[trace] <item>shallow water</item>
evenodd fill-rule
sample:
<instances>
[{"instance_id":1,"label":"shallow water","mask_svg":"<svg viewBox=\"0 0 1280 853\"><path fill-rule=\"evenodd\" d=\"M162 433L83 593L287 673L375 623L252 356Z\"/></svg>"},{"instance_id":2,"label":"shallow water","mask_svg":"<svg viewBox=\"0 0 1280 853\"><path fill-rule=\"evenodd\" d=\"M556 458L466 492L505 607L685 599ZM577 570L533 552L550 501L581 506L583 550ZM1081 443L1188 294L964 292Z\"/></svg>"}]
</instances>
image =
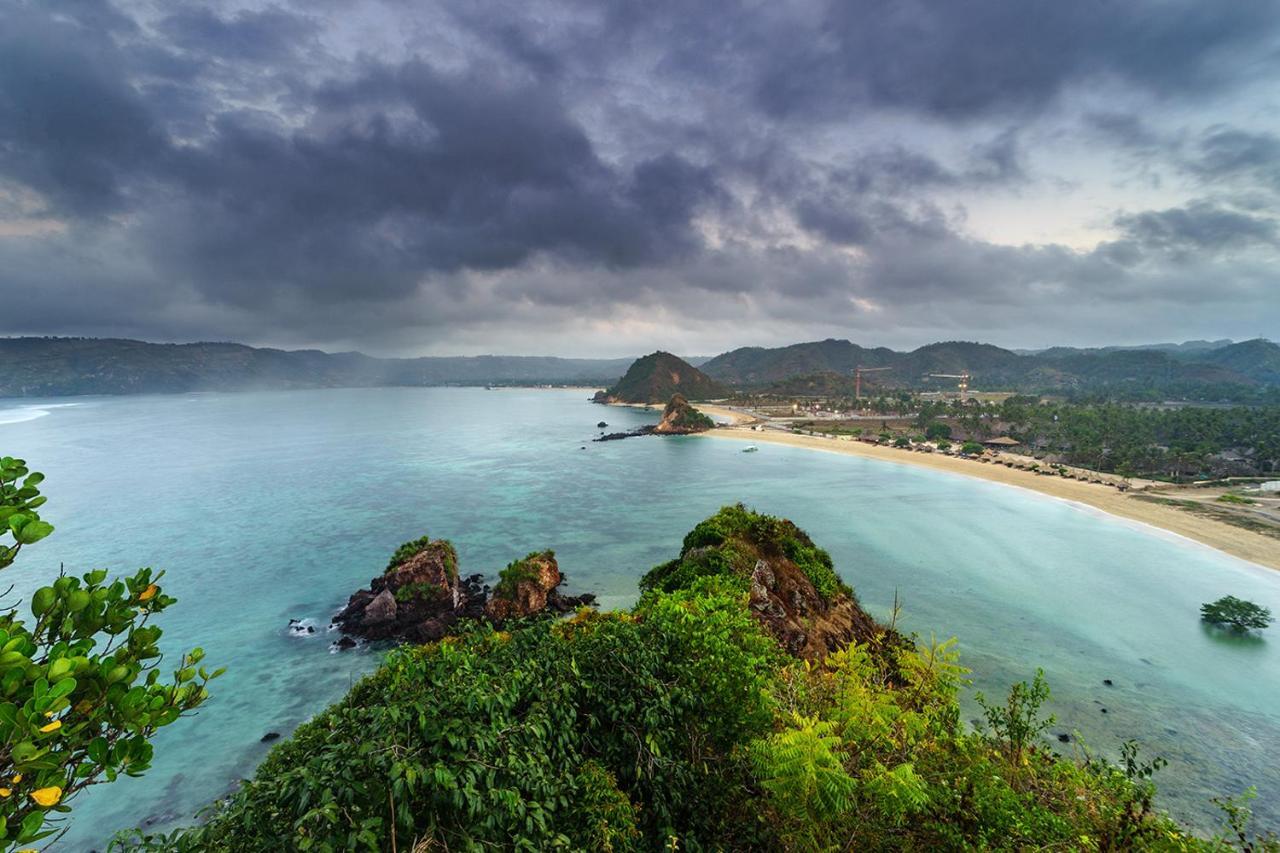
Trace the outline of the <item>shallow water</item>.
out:
<instances>
[{"instance_id":1,"label":"shallow water","mask_svg":"<svg viewBox=\"0 0 1280 853\"><path fill-rule=\"evenodd\" d=\"M1166 808L1203 826L1215 821L1208 797L1257 784L1259 824L1280 827L1280 627L1251 642L1206 631L1197 618L1200 603L1231 593L1280 610L1280 575L1162 533L1027 491L931 470L765 444L745 455L742 443L702 438L647 438L592 444L598 419L615 430L654 421L655 412L591 406L584 392L459 389L360 389L0 402L0 453L23 457L46 474L47 517L58 529L3 574L24 595L62 564L75 573L102 565L121 572L145 565L167 568L165 587L180 601L163 616L164 646L171 654L200 643L211 664L230 667L204 710L160 733L149 775L90 790L80 797L62 850L101 849L114 830L147 822L158 829L183 820L250 773L268 750L263 733L288 731L335 699L377 662L375 654L329 652L328 618L353 590L367 583L399 542L427 533L456 542L464 571L494 573L512 558L542 547L555 548L571 591L593 591L605 608L632 603L639 574L676 553L684 531L725 503L738 500L796 521L826 548L870 611L885 617L897 591L905 608L902 625L925 636L957 636L977 687L994 696L1043 667L1053 690L1054 732L1078 731L1093 748L1110 755L1129 736L1171 761L1159 778ZM290 618L312 619L318 633L297 638L286 630Z\"/></svg>"}]
</instances>

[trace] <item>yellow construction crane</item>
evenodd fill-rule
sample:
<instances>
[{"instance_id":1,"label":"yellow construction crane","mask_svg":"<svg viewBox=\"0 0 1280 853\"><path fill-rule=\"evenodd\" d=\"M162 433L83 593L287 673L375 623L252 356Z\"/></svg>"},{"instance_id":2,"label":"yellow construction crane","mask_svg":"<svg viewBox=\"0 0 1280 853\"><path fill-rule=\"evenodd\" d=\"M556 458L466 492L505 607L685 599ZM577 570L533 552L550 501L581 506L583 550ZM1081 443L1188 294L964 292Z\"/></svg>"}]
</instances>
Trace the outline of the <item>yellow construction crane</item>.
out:
<instances>
[{"instance_id":1,"label":"yellow construction crane","mask_svg":"<svg viewBox=\"0 0 1280 853\"><path fill-rule=\"evenodd\" d=\"M860 399L861 382L863 373L888 370L894 369L890 366L876 367L867 367L857 366L855 369L855 402Z\"/></svg>"},{"instance_id":2,"label":"yellow construction crane","mask_svg":"<svg viewBox=\"0 0 1280 853\"><path fill-rule=\"evenodd\" d=\"M965 400L971 375L966 372L961 374L927 374L927 378L951 378L959 380L957 384L960 399Z\"/></svg>"}]
</instances>

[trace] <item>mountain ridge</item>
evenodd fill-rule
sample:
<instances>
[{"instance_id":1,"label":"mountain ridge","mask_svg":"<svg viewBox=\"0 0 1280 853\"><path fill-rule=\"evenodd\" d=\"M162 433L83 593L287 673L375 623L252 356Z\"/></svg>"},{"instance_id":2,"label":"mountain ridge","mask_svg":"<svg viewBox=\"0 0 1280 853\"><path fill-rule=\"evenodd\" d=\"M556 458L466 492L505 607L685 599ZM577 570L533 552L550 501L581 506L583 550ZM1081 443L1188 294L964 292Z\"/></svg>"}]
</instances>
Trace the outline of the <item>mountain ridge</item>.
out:
<instances>
[{"instance_id":1,"label":"mountain ridge","mask_svg":"<svg viewBox=\"0 0 1280 853\"><path fill-rule=\"evenodd\" d=\"M710 358L678 359L677 373L691 371L718 386L713 392L698 389L692 398L722 397L730 388L760 390L811 377L824 377L815 384L832 392L860 366L890 368L864 377L864 386L943 390L954 387L954 381L928 375L969 373L973 389L1050 393L1099 393L1143 396L1184 395L1211 399L1221 391L1245 395L1280 387L1280 346L1263 338L1231 343L1198 341L1177 345L1085 349L1056 347L1030 354L972 341L942 341L903 352L831 338L779 347L741 347ZM514 384L560 384L613 385L635 363L631 360L488 355L379 358L360 353L262 348L228 342L156 343L116 338L20 337L0 339L0 398L305 388ZM689 396L688 388L655 386L653 402L665 402L676 390Z\"/></svg>"}]
</instances>

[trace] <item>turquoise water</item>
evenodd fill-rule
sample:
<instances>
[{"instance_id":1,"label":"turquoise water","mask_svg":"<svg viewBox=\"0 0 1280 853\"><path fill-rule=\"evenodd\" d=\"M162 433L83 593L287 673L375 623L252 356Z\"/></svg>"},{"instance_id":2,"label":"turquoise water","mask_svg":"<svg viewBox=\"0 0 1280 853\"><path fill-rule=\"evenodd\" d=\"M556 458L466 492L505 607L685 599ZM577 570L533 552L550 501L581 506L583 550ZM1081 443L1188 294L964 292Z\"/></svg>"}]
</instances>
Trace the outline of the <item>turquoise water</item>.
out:
<instances>
[{"instance_id":1,"label":"turquoise water","mask_svg":"<svg viewBox=\"0 0 1280 853\"><path fill-rule=\"evenodd\" d=\"M1043 666L1054 692L1055 732L1079 730L1091 746L1110 755L1129 736L1172 762L1160 776L1166 808L1202 824L1214 820L1208 797L1257 784L1260 823L1280 827L1280 627L1258 641L1230 641L1204 629L1197 619L1199 603L1231 593L1280 610L1280 575L1145 528L1014 488L901 465L774 446L743 455L741 442L700 438L646 438L592 445L598 419L622 429L653 421L654 413L589 405L582 391L485 391L478 389L364 389L0 402L0 453L24 457L46 474L47 513L58 531L3 574L23 595L58 569L166 567L166 589L180 599L162 618L169 653L201 643L211 663L230 667L204 710L160 733L154 767L146 777L91 789L80 798L62 850L102 849L112 830L149 821L158 828L186 819L251 772L269 749L259 738L268 731L290 732L377 664L372 653L329 653L328 616L379 570L396 544L427 532L456 542L464 571L493 573L516 555L554 547L573 591L595 591L604 607L630 604L641 572L676 553L684 531L728 501L793 518L828 549L869 610L884 617L899 593L907 630L958 638L977 687L994 695ZM289 619L309 618L321 629L312 636L290 636Z\"/></svg>"}]
</instances>

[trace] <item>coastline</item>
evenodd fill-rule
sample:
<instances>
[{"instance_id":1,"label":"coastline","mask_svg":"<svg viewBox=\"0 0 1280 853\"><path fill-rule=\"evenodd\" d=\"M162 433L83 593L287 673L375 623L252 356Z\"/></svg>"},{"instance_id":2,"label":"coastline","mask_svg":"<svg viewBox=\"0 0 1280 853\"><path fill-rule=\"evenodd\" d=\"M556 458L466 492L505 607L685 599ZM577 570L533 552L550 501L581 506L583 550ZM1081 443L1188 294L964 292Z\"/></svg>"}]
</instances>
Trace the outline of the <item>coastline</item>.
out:
<instances>
[{"instance_id":1,"label":"coastline","mask_svg":"<svg viewBox=\"0 0 1280 853\"><path fill-rule=\"evenodd\" d=\"M1215 549L1242 560L1273 570L1280 570L1280 540L1222 522L1197 516L1176 508L1144 501L1110 487L1049 476L937 454L924 454L856 441L842 441L774 431L754 431L731 425L698 435L710 437L780 445L874 459L894 463L929 468L1028 489L1052 497L1077 503L1126 520L1148 525ZM711 406L699 406L710 415L735 416L735 424L747 419L739 413Z\"/></svg>"}]
</instances>

